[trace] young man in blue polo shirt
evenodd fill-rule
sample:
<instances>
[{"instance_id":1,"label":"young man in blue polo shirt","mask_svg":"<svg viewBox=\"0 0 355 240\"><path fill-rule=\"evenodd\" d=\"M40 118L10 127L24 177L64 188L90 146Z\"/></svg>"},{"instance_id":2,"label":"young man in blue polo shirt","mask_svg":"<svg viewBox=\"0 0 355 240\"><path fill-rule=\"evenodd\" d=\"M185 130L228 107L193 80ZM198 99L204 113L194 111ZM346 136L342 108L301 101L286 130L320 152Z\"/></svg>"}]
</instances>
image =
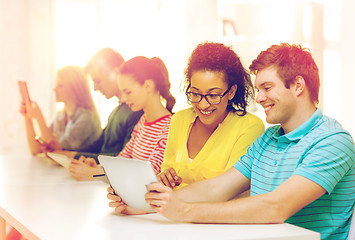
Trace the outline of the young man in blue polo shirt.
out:
<instances>
[{"instance_id":1,"label":"young man in blue polo shirt","mask_svg":"<svg viewBox=\"0 0 355 240\"><path fill-rule=\"evenodd\" d=\"M287 222L319 232L322 239L347 239L352 211L354 207L355 191L355 172L354 168L355 154L354 143L349 133L343 129L337 121L327 117L317 108L319 87L319 72L310 52L297 45L281 44L272 46L258 55L249 68L256 76L255 85L258 90L257 101L265 110L267 123L277 124L271 127L250 146L247 152L230 170L215 178L193 184L180 190L174 191L160 183L149 184L146 199L153 207L155 211L173 220L206 223L278 223ZM126 206L119 197L109 194L109 198L113 200L110 204L118 213L133 214L140 212ZM239 194L250 188L251 197L235 199Z\"/></svg>"}]
</instances>

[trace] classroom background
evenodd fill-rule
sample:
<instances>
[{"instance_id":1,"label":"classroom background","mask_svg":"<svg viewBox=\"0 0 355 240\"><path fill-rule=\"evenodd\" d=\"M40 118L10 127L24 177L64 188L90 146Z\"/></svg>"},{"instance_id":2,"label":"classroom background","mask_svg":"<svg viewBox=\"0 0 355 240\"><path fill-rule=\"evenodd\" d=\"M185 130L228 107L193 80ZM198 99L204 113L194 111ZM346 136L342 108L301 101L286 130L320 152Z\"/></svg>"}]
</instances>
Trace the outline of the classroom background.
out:
<instances>
[{"instance_id":1,"label":"classroom background","mask_svg":"<svg viewBox=\"0 0 355 240\"><path fill-rule=\"evenodd\" d=\"M16 80L27 80L31 97L39 104L49 124L56 110L60 105L55 103L54 87L57 70L66 65L77 65L83 68L89 59L101 48L110 47L121 53L126 60L138 55L150 57L158 56L164 60L169 71L173 94L177 100L174 112L188 107L185 96L182 91L183 72L188 56L198 43L206 41L217 41L233 46L247 68L258 53L273 44L284 42L297 43L310 48L320 69L321 83L320 107L325 114L336 119L355 137L354 91L355 87L354 73L355 65L355 29L353 25L355 21L355 1L349 0L161 0L0 0L0 133L0 154L21 153L29 152L27 145L23 118L19 112L20 98ZM102 127L106 125L108 115L117 104L115 99L107 100L99 92L93 92L94 100L102 122ZM265 120L262 108L254 104L249 110Z\"/></svg>"}]
</instances>

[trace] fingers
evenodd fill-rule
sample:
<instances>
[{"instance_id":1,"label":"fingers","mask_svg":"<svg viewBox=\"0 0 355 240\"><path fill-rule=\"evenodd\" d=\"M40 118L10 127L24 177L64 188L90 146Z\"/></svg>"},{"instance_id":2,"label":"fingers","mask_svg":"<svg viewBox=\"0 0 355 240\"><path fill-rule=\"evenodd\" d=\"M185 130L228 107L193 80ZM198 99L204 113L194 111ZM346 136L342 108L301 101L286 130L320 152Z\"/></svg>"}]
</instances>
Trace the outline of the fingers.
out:
<instances>
[{"instance_id":1,"label":"fingers","mask_svg":"<svg viewBox=\"0 0 355 240\"><path fill-rule=\"evenodd\" d=\"M121 215L123 214L127 215L125 214L129 214L127 212L127 206L126 204L122 204L120 205L116 207L115 206L115 211L116 213Z\"/></svg>"},{"instance_id":2,"label":"fingers","mask_svg":"<svg viewBox=\"0 0 355 240\"><path fill-rule=\"evenodd\" d=\"M96 160L92 158L86 158L85 163L92 167L96 167L97 165Z\"/></svg>"},{"instance_id":3,"label":"fingers","mask_svg":"<svg viewBox=\"0 0 355 240\"><path fill-rule=\"evenodd\" d=\"M26 104L24 100L21 101L20 109L19 110L22 115L26 115L27 111L26 113Z\"/></svg>"},{"instance_id":4,"label":"fingers","mask_svg":"<svg viewBox=\"0 0 355 240\"><path fill-rule=\"evenodd\" d=\"M112 187L108 187L107 189L108 195L107 193L107 198L114 201L122 201L122 198L121 200L120 196L117 195Z\"/></svg>"},{"instance_id":5,"label":"fingers","mask_svg":"<svg viewBox=\"0 0 355 240\"><path fill-rule=\"evenodd\" d=\"M170 168L169 171L171 175L174 180L174 186L179 186L182 182L182 178L179 176L177 174L174 168Z\"/></svg>"},{"instance_id":6,"label":"fingers","mask_svg":"<svg viewBox=\"0 0 355 240\"><path fill-rule=\"evenodd\" d=\"M145 199L147 203L151 205L154 210L160 212L156 209L155 208L163 206L168 202L171 196L172 189L166 186L161 183L152 183L147 186L147 188L148 192L145 195Z\"/></svg>"},{"instance_id":7,"label":"fingers","mask_svg":"<svg viewBox=\"0 0 355 240\"><path fill-rule=\"evenodd\" d=\"M54 140L51 140L46 146L47 150L50 151L54 151L54 150L59 148L58 146L57 148L58 142Z\"/></svg>"},{"instance_id":8,"label":"fingers","mask_svg":"<svg viewBox=\"0 0 355 240\"><path fill-rule=\"evenodd\" d=\"M114 191L112 187L108 187L107 190L108 193L114 194Z\"/></svg>"},{"instance_id":9,"label":"fingers","mask_svg":"<svg viewBox=\"0 0 355 240\"><path fill-rule=\"evenodd\" d=\"M182 178L178 176L175 182L175 185L178 186L182 183Z\"/></svg>"},{"instance_id":10,"label":"fingers","mask_svg":"<svg viewBox=\"0 0 355 240\"><path fill-rule=\"evenodd\" d=\"M124 202L120 201L110 201L109 203L109 207L115 208L115 212L118 214L127 214L127 206Z\"/></svg>"},{"instance_id":11,"label":"fingers","mask_svg":"<svg viewBox=\"0 0 355 240\"><path fill-rule=\"evenodd\" d=\"M171 188L175 188L173 187L180 185L182 181L181 177L178 176L174 168L169 168L171 169L167 169L159 174L158 177L160 182L167 186Z\"/></svg>"},{"instance_id":12,"label":"fingers","mask_svg":"<svg viewBox=\"0 0 355 240\"><path fill-rule=\"evenodd\" d=\"M173 188L173 185L171 185L175 182L170 182L168 177L166 176L165 172L163 172L158 175L158 180L163 184L168 187Z\"/></svg>"},{"instance_id":13,"label":"fingers","mask_svg":"<svg viewBox=\"0 0 355 240\"><path fill-rule=\"evenodd\" d=\"M88 174L85 168L85 164L80 161L73 158L71 158L71 162L69 165L69 172L72 177L76 180L80 181L81 180L90 180L89 176L88 178L89 172Z\"/></svg>"},{"instance_id":14,"label":"fingers","mask_svg":"<svg viewBox=\"0 0 355 240\"><path fill-rule=\"evenodd\" d=\"M151 206L153 210L159 213L165 208L170 201L171 200L171 196L169 193L153 192L149 192L145 195L145 199L147 203ZM169 188L168 188L168 189L172 190Z\"/></svg>"},{"instance_id":15,"label":"fingers","mask_svg":"<svg viewBox=\"0 0 355 240\"><path fill-rule=\"evenodd\" d=\"M111 207L115 208L115 213L122 215L133 215L150 213L153 211L147 211L145 210L132 208L126 205L128 204L124 203L120 196L116 195L113 188L112 187L108 187L107 189L108 195L107 193L107 198L110 200L109 205Z\"/></svg>"},{"instance_id":16,"label":"fingers","mask_svg":"<svg viewBox=\"0 0 355 240\"><path fill-rule=\"evenodd\" d=\"M82 155L81 155L78 160L78 162L80 162L88 165L92 167L96 167L97 165L96 160L92 158L87 157L89 158L87 158Z\"/></svg>"},{"instance_id":17,"label":"fingers","mask_svg":"<svg viewBox=\"0 0 355 240\"><path fill-rule=\"evenodd\" d=\"M146 199L147 203L155 210L158 212L160 211L157 209L164 207L166 205L166 201L161 200L157 199Z\"/></svg>"},{"instance_id":18,"label":"fingers","mask_svg":"<svg viewBox=\"0 0 355 240\"><path fill-rule=\"evenodd\" d=\"M79 161L83 163L87 160L86 159L85 157L81 155L78 160Z\"/></svg>"},{"instance_id":19,"label":"fingers","mask_svg":"<svg viewBox=\"0 0 355 240\"><path fill-rule=\"evenodd\" d=\"M161 183L155 182L156 183L152 183L147 186L147 191L146 195L154 193L161 193L168 192L172 191L172 189L166 186Z\"/></svg>"},{"instance_id":20,"label":"fingers","mask_svg":"<svg viewBox=\"0 0 355 240\"><path fill-rule=\"evenodd\" d=\"M116 207L121 205L125 203L122 201L121 200L117 195L108 194L107 197L107 198L112 201L109 202L109 206L112 207Z\"/></svg>"},{"instance_id":21,"label":"fingers","mask_svg":"<svg viewBox=\"0 0 355 240\"><path fill-rule=\"evenodd\" d=\"M74 165L76 165L82 163L78 160L74 158L70 158L71 162L69 166L69 169L74 167Z\"/></svg>"},{"instance_id":22,"label":"fingers","mask_svg":"<svg viewBox=\"0 0 355 240\"><path fill-rule=\"evenodd\" d=\"M27 115L32 118L33 116L34 118L34 108L36 105L34 102L24 101L24 107L26 111L26 115Z\"/></svg>"},{"instance_id":23,"label":"fingers","mask_svg":"<svg viewBox=\"0 0 355 240\"><path fill-rule=\"evenodd\" d=\"M107 191L108 191L107 197L110 201L109 203L109 207L115 208L115 212L119 214L127 214L127 206L118 195L116 195L112 187L108 187Z\"/></svg>"},{"instance_id":24,"label":"fingers","mask_svg":"<svg viewBox=\"0 0 355 240\"><path fill-rule=\"evenodd\" d=\"M122 202L122 199L120 198L121 197L113 193L108 193L107 196L108 199L113 201L116 202Z\"/></svg>"}]
</instances>

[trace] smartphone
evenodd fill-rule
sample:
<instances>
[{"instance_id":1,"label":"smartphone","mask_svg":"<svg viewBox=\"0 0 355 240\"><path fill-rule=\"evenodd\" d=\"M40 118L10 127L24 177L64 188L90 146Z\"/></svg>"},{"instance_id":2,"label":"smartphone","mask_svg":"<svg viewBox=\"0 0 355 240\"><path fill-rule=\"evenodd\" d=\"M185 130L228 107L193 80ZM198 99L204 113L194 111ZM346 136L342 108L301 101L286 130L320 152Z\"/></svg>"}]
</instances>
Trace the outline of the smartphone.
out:
<instances>
[{"instance_id":1,"label":"smartphone","mask_svg":"<svg viewBox=\"0 0 355 240\"><path fill-rule=\"evenodd\" d=\"M26 81L22 81L18 80L17 82L18 82L19 89L21 96L24 101L28 101L31 102L28 89L27 84L27 82Z\"/></svg>"}]
</instances>

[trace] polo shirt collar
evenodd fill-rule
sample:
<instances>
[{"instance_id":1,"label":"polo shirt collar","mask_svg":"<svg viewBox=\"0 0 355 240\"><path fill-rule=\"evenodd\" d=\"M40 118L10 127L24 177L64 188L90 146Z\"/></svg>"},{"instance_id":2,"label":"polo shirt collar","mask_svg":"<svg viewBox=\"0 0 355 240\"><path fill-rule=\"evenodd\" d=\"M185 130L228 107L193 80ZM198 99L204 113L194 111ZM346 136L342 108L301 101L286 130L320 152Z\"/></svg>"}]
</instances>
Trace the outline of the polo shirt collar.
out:
<instances>
[{"instance_id":1,"label":"polo shirt collar","mask_svg":"<svg viewBox=\"0 0 355 240\"><path fill-rule=\"evenodd\" d=\"M316 123L318 121L322 118L323 115L321 110L318 107L317 109L309 119L307 120L301 125L294 130L286 134L284 134L284 132L281 126L277 129L273 136L277 141L284 141L288 142L293 141L297 141L299 140L307 134Z\"/></svg>"}]
</instances>

